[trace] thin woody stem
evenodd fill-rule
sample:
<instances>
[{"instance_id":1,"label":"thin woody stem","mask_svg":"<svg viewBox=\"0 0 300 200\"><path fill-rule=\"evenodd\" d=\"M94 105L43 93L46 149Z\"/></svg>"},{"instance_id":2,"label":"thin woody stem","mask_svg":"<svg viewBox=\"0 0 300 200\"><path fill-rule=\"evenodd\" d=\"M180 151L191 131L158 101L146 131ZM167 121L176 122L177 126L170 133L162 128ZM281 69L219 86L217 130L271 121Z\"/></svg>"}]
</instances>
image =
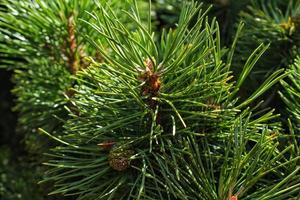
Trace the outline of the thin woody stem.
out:
<instances>
[{"instance_id":1,"label":"thin woody stem","mask_svg":"<svg viewBox=\"0 0 300 200\"><path fill-rule=\"evenodd\" d=\"M68 57L68 66L71 73L74 74L77 72L78 68L78 61L76 57L76 52L77 46L75 34L75 29L74 16L75 15L71 14L68 19L67 26L68 31L69 49L69 53L67 57Z\"/></svg>"}]
</instances>

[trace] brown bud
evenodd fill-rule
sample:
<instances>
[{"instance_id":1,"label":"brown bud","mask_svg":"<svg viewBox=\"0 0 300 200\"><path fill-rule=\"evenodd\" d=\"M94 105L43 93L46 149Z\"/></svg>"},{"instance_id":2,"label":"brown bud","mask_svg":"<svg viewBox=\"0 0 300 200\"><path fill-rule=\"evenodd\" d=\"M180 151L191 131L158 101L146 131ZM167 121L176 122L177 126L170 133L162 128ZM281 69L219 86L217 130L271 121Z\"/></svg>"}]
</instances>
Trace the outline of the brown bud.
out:
<instances>
[{"instance_id":1,"label":"brown bud","mask_svg":"<svg viewBox=\"0 0 300 200\"><path fill-rule=\"evenodd\" d=\"M111 168L117 171L124 171L130 167L130 158L133 154L133 152L132 150L124 149L112 149L109 154L108 158L109 164Z\"/></svg>"}]
</instances>

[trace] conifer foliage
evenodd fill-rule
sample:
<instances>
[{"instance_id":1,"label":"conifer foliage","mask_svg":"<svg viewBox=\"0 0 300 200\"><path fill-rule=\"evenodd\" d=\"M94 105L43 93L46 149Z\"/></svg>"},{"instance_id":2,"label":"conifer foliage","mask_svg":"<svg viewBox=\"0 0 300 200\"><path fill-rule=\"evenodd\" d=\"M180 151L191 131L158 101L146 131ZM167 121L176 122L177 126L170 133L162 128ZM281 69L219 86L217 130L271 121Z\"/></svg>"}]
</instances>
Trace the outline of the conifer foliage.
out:
<instances>
[{"instance_id":1,"label":"conifer foliage","mask_svg":"<svg viewBox=\"0 0 300 200\"><path fill-rule=\"evenodd\" d=\"M248 79L250 84L247 89L250 91L259 86L263 80L264 80L275 70L281 68L287 68L293 61L299 52L299 22L300 2L297 0L287 0L289 1L281 0L253 0L246 9L240 12L240 18L245 23L245 27L238 42L237 49L237 55L234 61L235 71L241 71L241 63L243 63L255 48L261 43L270 44L270 46L264 55L259 60L257 66L250 74ZM280 90L279 86L273 88L273 91L269 91L269 97L265 99L270 102L269 105L275 106L280 106L280 98L276 98L278 90Z\"/></svg>"},{"instance_id":2,"label":"conifer foliage","mask_svg":"<svg viewBox=\"0 0 300 200\"><path fill-rule=\"evenodd\" d=\"M48 3L41 1L3 1L4 8L1 17L1 33L0 39L2 44L1 51L1 65L15 70L14 80L16 87L13 92L18 97L15 109L20 113L19 123L24 132L36 132L36 128L43 128L50 131L54 131L59 122L58 118L64 116L66 112L63 107L66 103L66 99L63 94L66 94L72 83L70 76L78 71L79 65L84 68L85 64L83 58L88 54L93 56L96 51L86 51L86 40L78 34L75 35L76 25L82 28L77 30L83 33L89 33L93 38L93 31L85 26L80 26L79 18L84 18L91 20L85 10L92 10L96 7L94 3L87 1L52 1Z\"/></svg>"},{"instance_id":3,"label":"conifer foliage","mask_svg":"<svg viewBox=\"0 0 300 200\"><path fill-rule=\"evenodd\" d=\"M39 133L49 137L48 145L41 145L42 141L35 141L44 148L38 161L43 163L46 169L39 183L52 185L49 195L75 199L184 199L188 200L199 199L225 200L240 199L299 199L300 186L298 133L293 130L299 130L299 58L287 73L281 68L272 69L258 87L241 100L239 96L248 76L270 46L263 39L255 44L255 48L246 45L249 30L243 31L243 24L236 25L235 35L227 48L222 46L222 32L215 18L206 17L216 12L196 1L117 1L53 0L20 1L14 4L11 0L4 0L0 16L1 46L1 66L14 71L15 93L17 100L15 109L19 114L19 127L27 137L34 137ZM290 133L283 129L273 109L261 109L259 102L263 101L263 94L280 81L285 89L281 94L290 115ZM180 7L180 15L174 13L169 26L165 20L162 30L161 18L157 9L171 4ZM295 26L290 17L286 24L280 24L278 29L294 34ZM232 73L241 55L240 73ZM287 14L296 8L298 4L289 3ZM219 1L219 6L226 1ZM240 8L240 4L233 4Z\"/></svg>"},{"instance_id":4,"label":"conifer foliage","mask_svg":"<svg viewBox=\"0 0 300 200\"><path fill-rule=\"evenodd\" d=\"M282 98L286 104L287 111L289 114L290 119L292 120L297 134L299 134L300 132L300 94L299 96L300 90L300 61L298 56L295 60L294 64L290 65L289 70L290 70L289 79L285 80L282 80L282 84L285 90L281 93L279 94L283 97Z\"/></svg>"}]
</instances>

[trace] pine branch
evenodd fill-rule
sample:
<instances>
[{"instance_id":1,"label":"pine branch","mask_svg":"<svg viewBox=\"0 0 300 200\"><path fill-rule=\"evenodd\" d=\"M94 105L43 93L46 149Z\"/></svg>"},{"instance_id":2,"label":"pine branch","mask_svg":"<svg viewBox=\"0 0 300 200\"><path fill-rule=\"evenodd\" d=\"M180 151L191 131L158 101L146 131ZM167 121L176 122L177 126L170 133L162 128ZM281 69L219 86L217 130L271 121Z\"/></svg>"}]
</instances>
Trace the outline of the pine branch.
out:
<instances>
[{"instance_id":1,"label":"pine branch","mask_svg":"<svg viewBox=\"0 0 300 200\"><path fill-rule=\"evenodd\" d=\"M79 18L84 17L88 20L92 20L84 10L86 9L91 11L95 9L95 4L78 1L67 1L57 0L49 2L37 1L22 1L2 0L3 8L0 13L1 20L0 25L1 57L0 66L15 70L13 77L16 87L13 91L17 98L16 105L14 110L19 112L19 126L22 133L33 133L33 137L37 138L36 132L37 128L42 128L52 132L60 128L62 121L67 117L65 107L68 103L68 99L66 98L73 83L70 76L77 71L80 67L84 68L86 64L83 59L86 55L95 56L96 52L81 35L88 32L92 38L94 34L90 27L80 22Z\"/></svg>"},{"instance_id":2,"label":"pine branch","mask_svg":"<svg viewBox=\"0 0 300 200\"><path fill-rule=\"evenodd\" d=\"M298 133L300 129L300 87L299 83L300 71L300 61L299 56L295 61L295 63L289 67L290 74L289 75L288 79L284 80L281 81L283 87L283 91L280 92L280 94L284 102L285 102L288 115L291 119L295 127L296 133Z\"/></svg>"},{"instance_id":3,"label":"pine branch","mask_svg":"<svg viewBox=\"0 0 300 200\"><path fill-rule=\"evenodd\" d=\"M280 0L272 1L265 1L257 0L252 2L252 5L245 11L241 12L240 16L245 24L245 28L241 37L238 43L238 47L237 49L238 55L235 60L237 66L247 58L256 47L262 43L266 44L270 42L270 47L265 54L260 60L258 64L258 69L253 71L251 76L257 80L260 81L266 77L280 66L287 66L293 58L294 54L292 50L294 47L296 39L298 35L297 15L300 5L298 1L289 0L288 2Z\"/></svg>"},{"instance_id":4,"label":"pine branch","mask_svg":"<svg viewBox=\"0 0 300 200\"><path fill-rule=\"evenodd\" d=\"M52 159L45 163L52 168L44 181L54 181L56 188L51 194L75 195L79 199L193 199L198 198L201 192L214 199L227 198L231 185L227 182L219 182L227 185L218 192L216 188L217 174L221 175L221 168L212 168L225 161L221 158L226 155L231 162L239 162L231 157L235 151L239 151L234 158L249 153L249 157L257 158L257 166L254 170L273 170L273 161L265 165L263 160L278 153L277 144L271 145L265 134L261 135L262 128L269 133L265 126L268 121L275 118L272 111L254 118L246 119L253 110L244 108L281 78L280 71L271 76L245 103L238 104L235 92L248 73L243 73L237 86L231 79L230 65L223 62L223 51L220 46L219 28L215 20L209 25L200 5L192 1L184 4L177 28L164 31L159 41L156 41L156 33L152 33L149 24L141 22L139 10L135 7L129 12L123 12L135 26L134 30L124 26L111 8L99 4L99 13L89 13L98 23L85 22L95 29L112 51L107 52L103 43L86 36L104 57L103 64L92 60L91 66L77 73L76 78L75 94L71 99L79 114L71 114L71 118L66 121L61 139L63 143L55 148L49 155ZM211 173L204 177L195 175L189 180L184 177L188 175L191 165L188 156L199 158L196 151L204 152L200 156L209 168L202 168L200 164L194 169L195 173L206 173L201 169L210 169ZM257 50L244 67L248 72L261 55L264 48ZM257 154L252 155L245 146L249 140L250 148L253 143L264 149ZM248 180L249 172L242 173L243 180L249 181L246 189L256 187L256 179ZM236 144L241 137L241 146L230 146L224 149L224 142L228 141L230 145ZM252 164L252 160L247 158L243 170L247 171L248 163ZM243 127L234 131L235 137L231 136L235 127ZM191 179L197 186L190 187ZM206 141L201 147L199 141ZM227 172L223 172L224 177L228 177ZM235 125L239 122L246 125ZM272 127L277 128L278 124L272 125ZM194 140L189 144L190 137ZM261 178L259 172L256 177ZM265 188L271 185L266 183Z\"/></svg>"}]
</instances>

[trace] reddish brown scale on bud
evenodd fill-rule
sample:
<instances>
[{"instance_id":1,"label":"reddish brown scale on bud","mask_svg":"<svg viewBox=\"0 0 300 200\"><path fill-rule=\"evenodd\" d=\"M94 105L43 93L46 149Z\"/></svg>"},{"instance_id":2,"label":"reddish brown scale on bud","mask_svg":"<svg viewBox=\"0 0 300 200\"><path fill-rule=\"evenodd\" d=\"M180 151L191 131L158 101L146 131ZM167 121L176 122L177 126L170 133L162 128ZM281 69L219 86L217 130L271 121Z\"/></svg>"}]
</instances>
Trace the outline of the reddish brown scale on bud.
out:
<instances>
[{"instance_id":1,"label":"reddish brown scale on bud","mask_svg":"<svg viewBox=\"0 0 300 200\"><path fill-rule=\"evenodd\" d=\"M101 149L105 150L109 150L113 148L112 147L117 143L113 141L105 141L105 142L97 144L100 148L101 146Z\"/></svg>"},{"instance_id":2,"label":"reddish brown scale on bud","mask_svg":"<svg viewBox=\"0 0 300 200\"><path fill-rule=\"evenodd\" d=\"M148 58L148 60L147 58L145 62L144 62L147 68L151 71L155 70L153 69L154 67L154 65L152 61L150 61L152 60Z\"/></svg>"},{"instance_id":3,"label":"reddish brown scale on bud","mask_svg":"<svg viewBox=\"0 0 300 200\"><path fill-rule=\"evenodd\" d=\"M142 95L146 96L147 95L151 95L151 97L157 96L160 88L161 87L161 83L160 79L159 74L154 72L154 66L153 62L149 59L148 58L145 62L146 68L141 74L138 79L146 83L144 85L142 88Z\"/></svg>"},{"instance_id":4,"label":"reddish brown scale on bud","mask_svg":"<svg viewBox=\"0 0 300 200\"><path fill-rule=\"evenodd\" d=\"M237 193L233 195L232 194L232 189L230 189L228 193L228 200L238 200L238 197L241 191L240 191Z\"/></svg>"},{"instance_id":5,"label":"reddish brown scale on bud","mask_svg":"<svg viewBox=\"0 0 300 200\"><path fill-rule=\"evenodd\" d=\"M148 58L144 61L144 64L146 68L140 74L138 78L139 80L143 82L143 85L141 89L141 94L142 96L146 96L147 98L145 101L149 108L153 109L153 110L157 108L158 102L152 97L156 97L159 95L159 91L161 87L161 85L160 74L154 70L154 64L152 60ZM161 114L162 113L158 112L156 122L161 125Z\"/></svg>"},{"instance_id":6,"label":"reddish brown scale on bud","mask_svg":"<svg viewBox=\"0 0 300 200\"><path fill-rule=\"evenodd\" d=\"M161 80L160 82L159 76L154 74L155 75L150 76L149 78L149 82L152 93L156 94L159 90L161 85Z\"/></svg>"},{"instance_id":7,"label":"reddish brown scale on bud","mask_svg":"<svg viewBox=\"0 0 300 200\"><path fill-rule=\"evenodd\" d=\"M238 196L236 195L235 195L231 197L231 200L238 200Z\"/></svg>"}]
</instances>

